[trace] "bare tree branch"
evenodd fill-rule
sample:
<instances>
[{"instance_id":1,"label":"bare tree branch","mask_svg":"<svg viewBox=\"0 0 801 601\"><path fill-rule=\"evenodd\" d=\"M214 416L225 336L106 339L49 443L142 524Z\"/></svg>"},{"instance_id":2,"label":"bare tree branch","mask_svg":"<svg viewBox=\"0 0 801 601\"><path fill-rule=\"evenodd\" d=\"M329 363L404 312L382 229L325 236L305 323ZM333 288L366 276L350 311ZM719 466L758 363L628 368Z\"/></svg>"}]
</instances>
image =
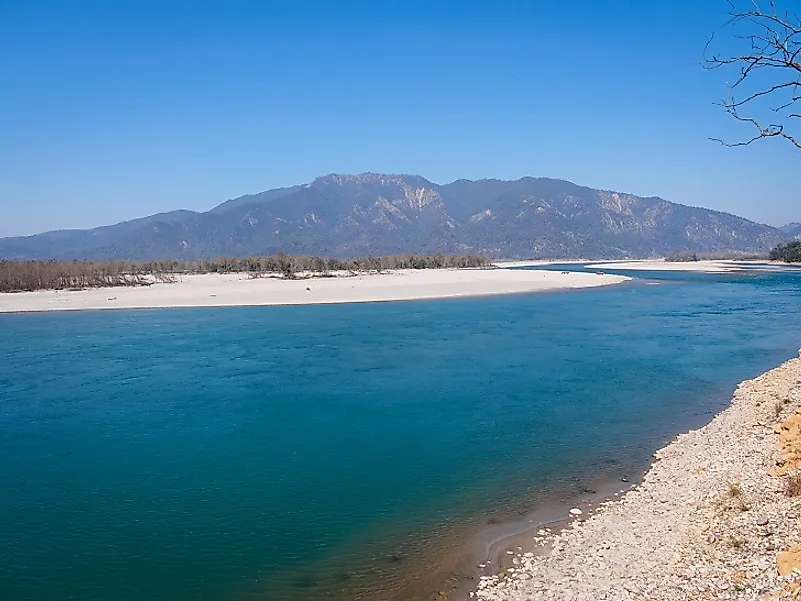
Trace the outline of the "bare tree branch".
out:
<instances>
[{"instance_id":1,"label":"bare tree branch","mask_svg":"<svg viewBox=\"0 0 801 601\"><path fill-rule=\"evenodd\" d=\"M729 98L719 104L737 121L749 124L756 130L756 134L747 140L734 142L712 139L728 146L746 146L763 138L782 138L801 150L801 133L788 129L801 115L797 109L801 98L801 22L797 16L778 9L775 0L770 0L765 8L756 0L751 0L750 6L738 7L739 0L728 0L731 16L725 26L738 30L731 38L742 43L743 51L723 55L710 52L715 39L714 35L708 39L704 52L704 69L732 69L737 74L729 86ZM766 125L769 116L771 123Z\"/></svg>"},{"instance_id":2,"label":"bare tree branch","mask_svg":"<svg viewBox=\"0 0 801 601\"><path fill-rule=\"evenodd\" d=\"M760 133L745 141L730 143L717 138L710 138L713 140L730 147L747 146L756 141L765 138L780 137L785 139L801 150L801 139L789 134L784 131L784 126L779 124L773 124L763 127L756 119L747 117L740 116L735 109L729 107L723 104L729 114L739 121L751 123Z\"/></svg>"}]
</instances>

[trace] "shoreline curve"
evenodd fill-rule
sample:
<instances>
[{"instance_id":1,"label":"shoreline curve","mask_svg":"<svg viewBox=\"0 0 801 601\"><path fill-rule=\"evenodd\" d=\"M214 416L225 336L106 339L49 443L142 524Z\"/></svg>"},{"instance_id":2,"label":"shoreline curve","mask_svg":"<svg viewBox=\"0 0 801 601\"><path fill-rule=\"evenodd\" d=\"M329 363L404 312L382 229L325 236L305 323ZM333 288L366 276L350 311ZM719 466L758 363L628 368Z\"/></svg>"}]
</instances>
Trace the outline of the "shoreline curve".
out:
<instances>
[{"instance_id":1,"label":"shoreline curve","mask_svg":"<svg viewBox=\"0 0 801 601\"><path fill-rule=\"evenodd\" d=\"M676 599L782 599L801 588L801 556L794 566L798 570L782 576L777 568L791 547L798 544L797 512L801 509L801 498L785 494L788 455L779 449L779 433L786 452L785 433L801 423L801 350L798 356L755 378L739 383L730 404L703 427L683 433L654 454L654 461L639 483L618 498L604 500L590 515L570 516L564 528L531 536L532 549L512 554L508 568L495 574L481 576L477 587L468 596L482 601L587 600L599 599L669 601ZM801 424L790 446L801 450Z\"/></svg>"},{"instance_id":2,"label":"shoreline curve","mask_svg":"<svg viewBox=\"0 0 801 601\"><path fill-rule=\"evenodd\" d=\"M74 291L37 291L0 294L0 313L21 313L88 310L141 309L338 304L438 299L524 293L587 288L618 284L632 279L618 275L532 270L483 269L429 269L425 270L402 270L380 273L288 280L271 277L251 279L245 273L188 275L173 283L154 283L148 286L90 289Z\"/></svg>"}]
</instances>

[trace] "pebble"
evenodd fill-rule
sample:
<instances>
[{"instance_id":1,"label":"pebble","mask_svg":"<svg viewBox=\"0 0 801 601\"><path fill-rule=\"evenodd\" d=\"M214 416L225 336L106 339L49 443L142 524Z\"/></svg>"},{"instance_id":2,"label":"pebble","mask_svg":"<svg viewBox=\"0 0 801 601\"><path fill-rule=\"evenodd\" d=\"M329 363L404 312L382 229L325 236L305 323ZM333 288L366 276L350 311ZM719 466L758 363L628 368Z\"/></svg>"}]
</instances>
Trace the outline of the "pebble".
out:
<instances>
[{"instance_id":1,"label":"pebble","mask_svg":"<svg viewBox=\"0 0 801 601\"><path fill-rule=\"evenodd\" d=\"M785 496L783 480L768 473L781 461L772 427L757 435L753 424L775 424L775 398L791 400L784 414L791 415L801 406L801 357L738 386L730 405L704 427L682 434L655 454L658 458L638 486L604 503L585 520L577 520L556 534L537 531L538 539L549 544L551 551L545 555L519 554L513 571L484 579L472 597L481 601L626 601L782 600L801 597L801 570L780 578L777 569L777 554L801 543L797 521L801 500ZM575 507L568 512L575 517L583 512ZM736 483L741 493L731 494Z\"/></svg>"}]
</instances>

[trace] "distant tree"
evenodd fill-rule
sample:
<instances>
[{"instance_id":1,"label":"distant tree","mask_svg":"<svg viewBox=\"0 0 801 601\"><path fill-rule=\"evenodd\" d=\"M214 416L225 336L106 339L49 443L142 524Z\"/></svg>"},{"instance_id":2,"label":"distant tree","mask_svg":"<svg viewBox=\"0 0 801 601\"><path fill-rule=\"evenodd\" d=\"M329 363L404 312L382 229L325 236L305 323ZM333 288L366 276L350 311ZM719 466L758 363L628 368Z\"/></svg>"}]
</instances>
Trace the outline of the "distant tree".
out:
<instances>
[{"instance_id":1,"label":"distant tree","mask_svg":"<svg viewBox=\"0 0 801 601\"><path fill-rule=\"evenodd\" d=\"M778 8L775 0L769 0L764 3L753 0L745 8L738 5L741 0L729 0L731 18L727 24L733 34L732 38L739 46L736 51L724 54L714 53L714 36L708 41L705 54L705 67L709 69L732 69L736 75L729 87L729 96L720 105L736 120L750 124L755 132L749 139L733 142L714 139L728 146L744 146L764 138L781 138L801 149L801 36L801 22L798 15Z\"/></svg>"},{"instance_id":2,"label":"distant tree","mask_svg":"<svg viewBox=\"0 0 801 601\"><path fill-rule=\"evenodd\" d=\"M801 240L784 244L780 244L772 250L770 252L770 259L772 260L790 262L801 262Z\"/></svg>"},{"instance_id":3,"label":"distant tree","mask_svg":"<svg viewBox=\"0 0 801 601\"><path fill-rule=\"evenodd\" d=\"M312 257L312 270L316 272L321 275L328 275L329 271L328 262L324 259L320 257Z\"/></svg>"},{"instance_id":4,"label":"distant tree","mask_svg":"<svg viewBox=\"0 0 801 601\"><path fill-rule=\"evenodd\" d=\"M666 256L665 260L669 262L694 262L699 260L696 252L691 250L685 250L683 251L675 251Z\"/></svg>"},{"instance_id":5,"label":"distant tree","mask_svg":"<svg viewBox=\"0 0 801 601\"><path fill-rule=\"evenodd\" d=\"M282 274L284 278L289 279L294 278L294 270L292 261L290 257L283 252L279 252L276 256L276 260L278 269Z\"/></svg>"}]
</instances>

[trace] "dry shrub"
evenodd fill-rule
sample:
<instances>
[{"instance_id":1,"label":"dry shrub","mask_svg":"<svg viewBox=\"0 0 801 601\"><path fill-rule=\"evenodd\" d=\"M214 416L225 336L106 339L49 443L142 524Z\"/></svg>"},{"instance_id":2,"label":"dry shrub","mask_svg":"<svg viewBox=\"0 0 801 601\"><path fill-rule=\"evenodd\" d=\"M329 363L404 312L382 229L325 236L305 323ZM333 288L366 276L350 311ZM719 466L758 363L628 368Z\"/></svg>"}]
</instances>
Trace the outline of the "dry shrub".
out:
<instances>
[{"instance_id":1,"label":"dry shrub","mask_svg":"<svg viewBox=\"0 0 801 601\"><path fill-rule=\"evenodd\" d=\"M736 511L745 512L750 511L751 507L749 500L739 483L735 482L729 482L725 496L718 501L718 509L721 511Z\"/></svg>"},{"instance_id":2,"label":"dry shrub","mask_svg":"<svg viewBox=\"0 0 801 601\"><path fill-rule=\"evenodd\" d=\"M797 472L790 474L788 474L786 484L786 493L788 497L794 497L801 496L801 473Z\"/></svg>"}]
</instances>

